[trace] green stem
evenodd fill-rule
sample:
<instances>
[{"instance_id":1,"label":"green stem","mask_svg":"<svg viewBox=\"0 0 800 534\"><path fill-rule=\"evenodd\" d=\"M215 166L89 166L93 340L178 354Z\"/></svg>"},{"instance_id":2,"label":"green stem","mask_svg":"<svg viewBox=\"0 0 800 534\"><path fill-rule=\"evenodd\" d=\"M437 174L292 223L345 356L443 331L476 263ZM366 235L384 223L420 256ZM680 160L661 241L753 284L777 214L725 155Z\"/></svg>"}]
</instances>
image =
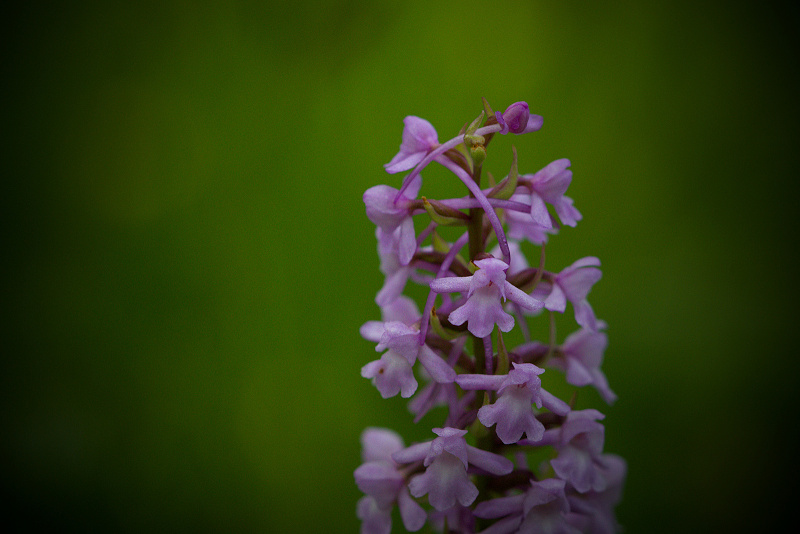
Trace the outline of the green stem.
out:
<instances>
[{"instance_id":1,"label":"green stem","mask_svg":"<svg viewBox=\"0 0 800 534\"><path fill-rule=\"evenodd\" d=\"M483 252L483 241L482 237L483 223L483 210L480 208L471 208L469 211L469 220L468 224L469 238L469 248L470 262L480 253ZM473 179L476 184L480 188L482 165L476 165L472 174ZM474 198L474 194L470 193L470 197Z\"/></svg>"}]
</instances>

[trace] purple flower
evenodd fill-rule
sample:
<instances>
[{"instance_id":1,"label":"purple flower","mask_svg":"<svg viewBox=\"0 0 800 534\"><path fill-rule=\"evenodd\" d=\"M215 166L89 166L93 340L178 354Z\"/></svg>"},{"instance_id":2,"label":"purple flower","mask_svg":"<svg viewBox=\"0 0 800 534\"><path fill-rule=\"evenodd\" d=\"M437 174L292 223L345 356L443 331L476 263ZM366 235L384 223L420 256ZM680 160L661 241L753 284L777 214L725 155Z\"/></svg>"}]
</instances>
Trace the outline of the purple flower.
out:
<instances>
[{"instance_id":1,"label":"purple flower","mask_svg":"<svg viewBox=\"0 0 800 534\"><path fill-rule=\"evenodd\" d=\"M536 418L532 408L533 403L539 408L544 406L554 413L565 416L569 411L569 405L541 388L541 381L538 375L542 374L545 370L529 363L521 364L513 363L514 368L506 375L461 374L456 378L456 382L465 390L496 390L500 395L495 403L481 407L477 415L482 424L487 427L497 424L496 433L503 443L508 444L517 443L525 433L529 441L536 442L541 440L545 430L543 424Z\"/></svg>"},{"instance_id":2,"label":"purple flower","mask_svg":"<svg viewBox=\"0 0 800 534\"><path fill-rule=\"evenodd\" d=\"M604 437L603 414L591 409L577 411L542 387L543 367L562 369L569 387L593 385L609 404L616 399L601 369L607 339L604 322L597 319L586 297L602 275L598 258L584 257L557 273L545 269L545 243L564 226L575 226L582 216L566 193L573 178L570 159L557 159L533 174L519 175L515 149L508 178L501 185L481 190L477 169L485 155L482 145L494 134L523 134L541 129L543 118L531 113L527 102L516 102L496 114L484 100L484 112L454 137L439 144L436 130L427 120L407 115L399 151L384 167L389 174L404 172L401 189L379 184L362 194L367 216L374 223L383 284L375 299L381 311L380 319L363 323L360 335L374 343L379 357L360 368L363 377L370 379L382 397L403 396L416 422L443 413L433 440L405 447L397 433L371 427L362 434L362 463L354 472L355 482L364 495L356 504L362 534L389 534L398 511L406 530L415 531L429 523L432 530L488 534L610 534L619 528L612 512L621 495L626 466L621 458L603 453ZM470 193L452 198L419 200L423 171L432 162L451 172ZM553 311L563 313L570 303L580 328L557 346ZM536 341L527 322L546 308L549 312L549 342ZM523 239L540 246L538 267L531 268L518 242ZM409 285L428 289L423 308L403 294ZM446 238L442 226L466 226L455 239ZM516 326L521 335L502 335ZM465 266L466 245L472 262ZM498 245L487 255L488 243Z\"/></svg>"},{"instance_id":3,"label":"purple flower","mask_svg":"<svg viewBox=\"0 0 800 534\"><path fill-rule=\"evenodd\" d=\"M608 341L607 335L603 332L595 332L586 329L582 329L567 337L559 351L563 357L550 360L553 366L560 368L566 372L566 379L568 383L577 386L593 385L608 404L613 404L617 397L609 387L606 377L600 368Z\"/></svg>"},{"instance_id":4,"label":"purple flower","mask_svg":"<svg viewBox=\"0 0 800 534\"><path fill-rule=\"evenodd\" d=\"M503 518L487 529L482 534L520 533L541 534L582 534L572 523L575 519L570 512L570 507L565 492L565 481L553 478L538 481L531 481L531 487L523 494L493 499L478 504L474 512L476 517L485 518Z\"/></svg>"},{"instance_id":5,"label":"purple flower","mask_svg":"<svg viewBox=\"0 0 800 534\"><path fill-rule=\"evenodd\" d=\"M436 354L425 344L419 345L418 341L420 329L395 321L385 323L385 327L375 351L388 349L401 355L412 365L418 359L430 376L439 383L453 383L456 373L441 357Z\"/></svg>"},{"instance_id":6,"label":"purple flower","mask_svg":"<svg viewBox=\"0 0 800 534\"><path fill-rule=\"evenodd\" d=\"M411 531L419 530L424 525L427 516L424 510L409 496L404 475L391 457L393 453L403 449L402 439L395 432L378 428L368 428L362 434L362 458L364 463L355 470L354 477L359 489L366 494L357 504L357 515L362 521L361 534L388 534L391 530L391 510L396 502L399 506L402 520L406 528Z\"/></svg>"},{"instance_id":7,"label":"purple flower","mask_svg":"<svg viewBox=\"0 0 800 534\"><path fill-rule=\"evenodd\" d=\"M397 199L398 190L386 185L378 185L367 190L363 195L367 216L381 231L378 235L381 251L391 250L396 253L401 265L407 265L411 260L416 250L416 236L412 217L410 211L410 204L416 197L421 186L421 177L417 177L403 194Z\"/></svg>"},{"instance_id":8,"label":"purple flower","mask_svg":"<svg viewBox=\"0 0 800 534\"><path fill-rule=\"evenodd\" d=\"M507 210L505 216L508 226L507 236L513 239L527 240L534 244L539 245L546 243L549 235L557 233L557 229L551 223L549 227L543 226L537 223L529 213L511 210ZM516 193L510 197L511 201L526 203L531 201L531 195L527 193Z\"/></svg>"},{"instance_id":9,"label":"purple flower","mask_svg":"<svg viewBox=\"0 0 800 534\"><path fill-rule=\"evenodd\" d=\"M529 264L520 246L519 242L510 240L508 242L509 251L511 255L511 261L506 274L515 274L529 268ZM500 250L499 246L495 246L490 253L494 256L500 255Z\"/></svg>"},{"instance_id":10,"label":"purple flower","mask_svg":"<svg viewBox=\"0 0 800 534\"><path fill-rule=\"evenodd\" d=\"M456 375L455 371L427 345L418 345L419 329L397 321L381 323L370 322L362 326L362 335L369 340L378 341L376 351L388 350L380 359L366 364L361 371L363 377L372 379L383 398L391 397L400 392L402 397L407 398L414 394L418 386L412 368L417 359L434 380L440 383L452 383Z\"/></svg>"},{"instance_id":11,"label":"purple flower","mask_svg":"<svg viewBox=\"0 0 800 534\"><path fill-rule=\"evenodd\" d=\"M462 461L459 457L448 451L443 451L434 458L428 461L426 470L424 474L414 477L409 484L409 488L413 496L418 497L428 494L430 504L438 510L445 510L454 506L457 502L464 506L470 505L475 499L479 492L477 488L470 480L466 470L467 468L466 461Z\"/></svg>"},{"instance_id":12,"label":"purple flower","mask_svg":"<svg viewBox=\"0 0 800 534\"><path fill-rule=\"evenodd\" d=\"M383 508L390 507L395 501L400 490L405 484L405 480L403 474L397 470L395 464L384 461L373 461L364 463L355 470L354 475L357 484L360 490L371 497L375 502L379 508Z\"/></svg>"},{"instance_id":13,"label":"purple flower","mask_svg":"<svg viewBox=\"0 0 800 534\"><path fill-rule=\"evenodd\" d=\"M495 323L504 332L510 331L514 325L514 318L504 311L501 300L510 300L529 310L542 309L543 303L537 300L506 281L506 272L508 264L496 258L486 258L473 263L479 268L473 276L439 278L431 282L430 287L435 293L467 292L467 300L464 305L451 312L448 319L451 324L458 325L468 322L468 330L477 337L485 337L492 333Z\"/></svg>"},{"instance_id":14,"label":"purple flower","mask_svg":"<svg viewBox=\"0 0 800 534\"><path fill-rule=\"evenodd\" d=\"M377 227L376 232L378 239L378 249L380 261L380 270L385 275L384 284L376 296L375 301L382 309L391 303L401 295L413 271L411 265L403 265L400 261L397 252L399 230L392 234L387 234Z\"/></svg>"},{"instance_id":15,"label":"purple flower","mask_svg":"<svg viewBox=\"0 0 800 534\"><path fill-rule=\"evenodd\" d=\"M514 464L502 456L467 445L464 436L468 431L448 427L432 429L439 437L430 442L417 444L393 454L392 458L399 463L409 463L424 460L423 465L427 468L425 472L412 478L408 487L412 496L419 497L428 494L430 504L440 512L453 507L457 502L463 506L470 506L478 494L478 489L471 481L467 473L468 466L473 465L496 476L511 473Z\"/></svg>"},{"instance_id":16,"label":"purple flower","mask_svg":"<svg viewBox=\"0 0 800 534\"><path fill-rule=\"evenodd\" d=\"M381 308L383 321L368 321L362 325L359 331L363 338L367 340L379 343L386 329L387 322L399 322L409 326L419 321L420 315L418 308L415 302L407 296L401 295L389 304Z\"/></svg>"},{"instance_id":17,"label":"purple flower","mask_svg":"<svg viewBox=\"0 0 800 534\"><path fill-rule=\"evenodd\" d=\"M607 487L608 481L604 463L601 456L604 443L604 426L597 421L606 417L596 410L589 409L570 412L567 416L563 424L557 431L557 440L554 446L559 452L558 457L550 461L551 465L558 476L567 481L580 493L584 493L588 491L604 491Z\"/></svg>"},{"instance_id":18,"label":"purple flower","mask_svg":"<svg viewBox=\"0 0 800 534\"><path fill-rule=\"evenodd\" d=\"M381 307L381 314L384 322L398 321L408 325L412 325L420 320L420 313L417 305L415 301L406 295L401 295L389 304Z\"/></svg>"},{"instance_id":19,"label":"purple flower","mask_svg":"<svg viewBox=\"0 0 800 534\"><path fill-rule=\"evenodd\" d=\"M383 398L390 398L400 393L403 398L411 397L416 392L418 384L413 374L412 365L402 355L390 350L383 354L379 360L372 361L362 367L361 372L362 377L371 379Z\"/></svg>"},{"instance_id":20,"label":"purple flower","mask_svg":"<svg viewBox=\"0 0 800 534\"><path fill-rule=\"evenodd\" d=\"M551 216L547 209L545 203L552 204L565 224L573 223L569 226L575 226L575 213L579 219L580 215L572 206L570 199L564 200L564 194L571 182L572 176L572 171L568 169L571 162L567 159L560 159L551 163L533 175L524 175L520 177L520 183L527 185L530 191L531 216L536 224L548 230L553 227ZM562 217L562 211L566 218Z\"/></svg>"},{"instance_id":21,"label":"purple flower","mask_svg":"<svg viewBox=\"0 0 800 534\"><path fill-rule=\"evenodd\" d=\"M362 458L363 462L380 461L392 462L391 455L405 447L402 438L395 432L388 429L376 427L368 427L362 432L360 441L362 446Z\"/></svg>"},{"instance_id":22,"label":"purple flower","mask_svg":"<svg viewBox=\"0 0 800 534\"><path fill-rule=\"evenodd\" d=\"M620 531L620 526L617 522L614 513L614 508L621 499L624 482L626 476L627 466L625 460L616 455L606 454L601 457L603 465L601 469L607 481L607 488L601 492L589 491L583 494L571 491L567 496L571 508L581 520L580 527L581 531L587 534L613 534Z\"/></svg>"},{"instance_id":23,"label":"purple flower","mask_svg":"<svg viewBox=\"0 0 800 534\"><path fill-rule=\"evenodd\" d=\"M377 503L373 497L366 495L358 500L356 510L357 517L361 520L361 525L360 534L390 534L392 521L391 517L392 507L381 508Z\"/></svg>"},{"instance_id":24,"label":"purple flower","mask_svg":"<svg viewBox=\"0 0 800 534\"><path fill-rule=\"evenodd\" d=\"M387 172L393 174L411 169L419 163L427 154L431 150L439 146L436 130L427 120L414 116L407 116L404 120L404 128L400 150L390 162L384 165Z\"/></svg>"},{"instance_id":25,"label":"purple flower","mask_svg":"<svg viewBox=\"0 0 800 534\"><path fill-rule=\"evenodd\" d=\"M419 422L429 410L438 405L448 405L450 411L445 426L458 426L453 423L465 414L474 397L473 391L459 397L453 382L441 384L432 380L420 391L414 397L408 404L409 411L415 415L414 422ZM467 338L463 336L456 340L451 349L447 362L451 366L457 362Z\"/></svg>"},{"instance_id":26,"label":"purple flower","mask_svg":"<svg viewBox=\"0 0 800 534\"><path fill-rule=\"evenodd\" d=\"M554 276L550 275L553 282L543 281L537 286L532 295L536 298L543 299L545 308L549 310L563 313L566 309L567 300L574 306L576 321L579 325L592 331L598 331L598 322L590 305L587 300L587 296L593 286L602 276L602 272L595 267L600 265L599 259L595 257L585 257L577 261Z\"/></svg>"},{"instance_id":27,"label":"purple flower","mask_svg":"<svg viewBox=\"0 0 800 534\"><path fill-rule=\"evenodd\" d=\"M506 134L510 132L517 134L529 133L540 129L543 123L543 117L530 114L527 102L517 102L512 104L502 113L496 111L495 116L501 127L500 134Z\"/></svg>"},{"instance_id":28,"label":"purple flower","mask_svg":"<svg viewBox=\"0 0 800 534\"><path fill-rule=\"evenodd\" d=\"M574 201L569 197L563 196L556 201L553 205L562 223L569 226L574 227L576 226L578 221L582 220L582 215L574 206Z\"/></svg>"}]
</instances>

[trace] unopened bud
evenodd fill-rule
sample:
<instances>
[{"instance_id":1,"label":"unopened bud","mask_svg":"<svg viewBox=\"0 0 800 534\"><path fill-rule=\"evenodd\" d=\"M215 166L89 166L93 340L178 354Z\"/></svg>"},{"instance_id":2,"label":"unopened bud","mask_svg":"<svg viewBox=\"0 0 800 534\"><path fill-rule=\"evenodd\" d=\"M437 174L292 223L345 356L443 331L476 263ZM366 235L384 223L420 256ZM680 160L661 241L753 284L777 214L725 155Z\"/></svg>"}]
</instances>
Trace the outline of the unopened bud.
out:
<instances>
[{"instance_id":1,"label":"unopened bud","mask_svg":"<svg viewBox=\"0 0 800 534\"><path fill-rule=\"evenodd\" d=\"M525 132L528 125L528 121L531 116L527 102L520 101L512 104L502 113L498 112L494 113L499 123L503 128L500 133L505 134L509 132L516 134L520 134Z\"/></svg>"},{"instance_id":2,"label":"unopened bud","mask_svg":"<svg viewBox=\"0 0 800 534\"><path fill-rule=\"evenodd\" d=\"M470 148L470 154L472 158L474 166L479 166L483 163L486 158L486 150L485 146L481 145L476 145Z\"/></svg>"}]
</instances>

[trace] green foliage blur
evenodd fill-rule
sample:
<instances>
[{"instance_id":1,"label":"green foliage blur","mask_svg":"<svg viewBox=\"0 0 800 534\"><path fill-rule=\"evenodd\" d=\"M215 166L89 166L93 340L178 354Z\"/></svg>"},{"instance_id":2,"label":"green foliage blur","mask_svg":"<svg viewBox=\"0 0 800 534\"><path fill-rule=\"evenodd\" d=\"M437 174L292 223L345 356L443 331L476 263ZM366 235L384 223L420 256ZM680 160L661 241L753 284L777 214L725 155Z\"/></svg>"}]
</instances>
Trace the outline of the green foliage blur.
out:
<instances>
[{"instance_id":1,"label":"green foliage blur","mask_svg":"<svg viewBox=\"0 0 800 534\"><path fill-rule=\"evenodd\" d=\"M580 392L579 402L606 412L606 449L629 460L629 477L618 517L628 533L736 532L771 526L789 499L783 475L795 461L786 434L795 421L796 349L789 342L798 290L794 268L798 121L796 39L798 12L787 3L514 1L508 2L365 2L318 0L314 2L30 2L4 12L3 86L5 355L0 370L2 482L8 508L3 522L25 532L358 532L353 471L360 461L359 435L366 426L390 426L410 441L430 439L441 411L414 425L402 399L383 400L358 371L377 354L357 333L361 323L380 317L373 299L381 284L373 228L363 212L362 191L381 182L397 186L402 178L382 172L400 144L404 115L428 118L444 141L479 114L485 96L496 110L522 99L546 121L540 133L494 140L485 165L497 178L505 175L515 145L521 172L534 172L555 158L570 157L575 177L568 193L585 218L575 229L567 228L548 245L548 266L555 271L586 255L601 257L604 275L590 296L595 312L611 325L604 369L620 401L607 409L593 391ZM445 173L431 168L424 186L439 195L464 195L463 187Z\"/></svg>"}]
</instances>

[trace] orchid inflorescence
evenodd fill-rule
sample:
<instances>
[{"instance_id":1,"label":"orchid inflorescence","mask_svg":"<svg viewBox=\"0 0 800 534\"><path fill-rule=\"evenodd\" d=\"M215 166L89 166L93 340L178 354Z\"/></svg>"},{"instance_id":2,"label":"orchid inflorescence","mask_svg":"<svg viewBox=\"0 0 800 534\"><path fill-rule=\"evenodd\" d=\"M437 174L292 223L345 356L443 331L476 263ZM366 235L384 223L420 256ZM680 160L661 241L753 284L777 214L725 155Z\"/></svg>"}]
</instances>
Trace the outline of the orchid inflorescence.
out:
<instances>
[{"instance_id":1,"label":"orchid inflorescence","mask_svg":"<svg viewBox=\"0 0 800 534\"><path fill-rule=\"evenodd\" d=\"M399 153L384 167L391 174L409 171L399 189L380 184L363 193L367 216L375 224L380 267L386 279L376 298L383 321L369 321L361 327L361 336L375 344L382 357L363 366L361 376L371 379L381 396L410 398L409 407L417 422L434 407L445 406L448 412L442 428L433 428L435 439L406 447L398 433L382 428L366 428L361 437L363 462L354 472L356 483L365 494L356 505L362 534L390 533L395 505L406 530L418 531L427 523L437 531L467 533L612 533L619 529L614 513L626 474L626 462L618 456L604 453L604 415L595 409L576 410L576 396L566 402L542 387L545 369L561 370L570 386L593 386L609 405L617 399L600 368L607 343L606 324L597 318L586 297L601 275L599 259L587 256L556 272L545 270L545 242L564 225L574 227L582 217L565 193L572 179L569 159L557 159L534 174L519 174L515 149L508 175L496 184L489 174L489 188L480 185L488 145L495 134L524 134L541 129L542 117L530 113L526 102L515 102L503 112L493 112L484 99L484 111L455 138L440 144L434 126L419 117L407 116ZM467 188L468 196L439 200L420 196L422 170L434 161L454 173ZM554 313L564 313L570 303L579 329L558 344ZM535 315L548 319L549 340L543 342L532 340L527 320ZM422 311L404 292L409 282L425 286L429 293ZM540 248L538 266L530 268L520 245L524 240ZM503 334L511 332L518 324L523 343L508 349ZM448 243L442 227L465 228L461 236ZM428 221L417 234L414 217ZM538 465L528 465L537 452L544 460ZM417 377L427 383L420 390Z\"/></svg>"}]
</instances>

